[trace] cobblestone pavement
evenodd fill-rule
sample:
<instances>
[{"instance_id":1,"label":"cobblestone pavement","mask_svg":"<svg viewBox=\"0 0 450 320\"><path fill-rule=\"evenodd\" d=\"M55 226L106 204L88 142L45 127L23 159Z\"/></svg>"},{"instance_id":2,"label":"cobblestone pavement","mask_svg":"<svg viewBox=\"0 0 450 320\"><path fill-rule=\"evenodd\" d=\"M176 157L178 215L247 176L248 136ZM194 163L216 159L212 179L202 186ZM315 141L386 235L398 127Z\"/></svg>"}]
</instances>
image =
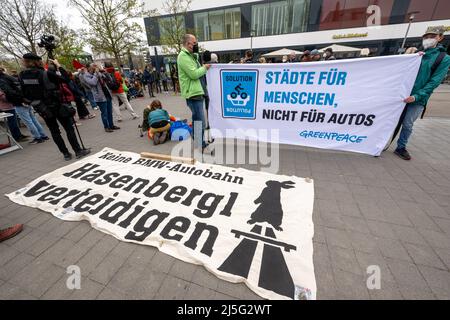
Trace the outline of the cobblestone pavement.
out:
<instances>
[{"instance_id":1,"label":"cobblestone pavement","mask_svg":"<svg viewBox=\"0 0 450 320\"><path fill-rule=\"evenodd\" d=\"M319 299L450 299L450 119L429 118L418 121L409 149L414 159L410 163L393 156L392 148L377 158L361 155L286 146L280 148L280 173L315 179L315 201L313 217L315 226L314 247L314 261ZM24 145L24 150L10 153L0 157L2 177L0 185L0 228L17 223L25 224L24 231L17 236L0 244L0 299L260 299L243 284L233 284L220 280L200 266L185 263L159 252L156 248L122 242L93 228L86 222L64 222L43 211L13 204L3 195L24 186L33 179L66 165L53 142L49 141L40 145ZM140 139L137 127L139 120L132 120L127 111L122 111L125 121L117 124L123 128L115 133L104 133L98 113L95 119L83 121L79 128L85 143L97 152L105 146L125 151L169 153L175 144L171 142L154 147L145 137ZM188 117L187 109L181 98L162 94L158 96L170 112L180 117ZM81 290L70 291L66 287L66 267L75 264L81 267ZM378 265L381 269L381 290L368 290L366 285L367 275L366 270L369 265ZM132 100L134 107L141 113L149 99ZM257 165L243 165L247 169L259 170ZM450 93L444 102L449 108Z\"/></svg>"}]
</instances>

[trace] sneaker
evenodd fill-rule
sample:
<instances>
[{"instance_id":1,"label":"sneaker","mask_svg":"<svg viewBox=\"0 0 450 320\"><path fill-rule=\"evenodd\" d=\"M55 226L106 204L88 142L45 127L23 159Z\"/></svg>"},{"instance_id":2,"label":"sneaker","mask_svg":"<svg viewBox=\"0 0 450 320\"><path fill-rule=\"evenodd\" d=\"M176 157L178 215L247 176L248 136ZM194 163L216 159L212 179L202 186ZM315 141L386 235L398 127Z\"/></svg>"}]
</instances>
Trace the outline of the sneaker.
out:
<instances>
[{"instance_id":1,"label":"sneaker","mask_svg":"<svg viewBox=\"0 0 450 320\"><path fill-rule=\"evenodd\" d=\"M109 132L114 132L114 130L109 128L105 128L105 132L111 133Z\"/></svg>"},{"instance_id":2,"label":"sneaker","mask_svg":"<svg viewBox=\"0 0 450 320\"><path fill-rule=\"evenodd\" d=\"M32 145L44 142L44 140L40 139L36 139L36 138L29 142L30 145Z\"/></svg>"},{"instance_id":3,"label":"sneaker","mask_svg":"<svg viewBox=\"0 0 450 320\"><path fill-rule=\"evenodd\" d=\"M15 139L17 142L23 142L28 140L29 139L28 136L20 136L19 138Z\"/></svg>"},{"instance_id":4,"label":"sneaker","mask_svg":"<svg viewBox=\"0 0 450 320\"><path fill-rule=\"evenodd\" d=\"M397 148L394 152L395 154L404 160L411 160L411 157L408 151L404 148L401 149Z\"/></svg>"},{"instance_id":5,"label":"sneaker","mask_svg":"<svg viewBox=\"0 0 450 320\"><path fill-rule=\"evenodd\" d=\"M118 122L122 122L122 119L117 119Z\"/></svg>"},{"instance_id":6,"label":"sneaker","mask_svg":"<svg viewBox=\"0 0 450 320\"><path fill-rule=\"evenodd\" d=\"M112 129L113 130L118 130L121 128L117 126L113 126Z\"/></svg>"},{"instance_id":7,"label":"sneaker","mask_svg":"<svg viewBox=\"0 0 450 320\"><path fill-rule=\"evenodd\" d=\"M45 136L46 137L42 137L41 140L45 141L49 140L49 137Z\"/></svg>"},{"instance_id":8,"label":"sneaker","mask_svg":"<svg viewBox=\"0 0 450 320\"><path fill-rule=\"evenodd\" d=\"M132 120L140 118L139 117L139 115L136 115L136 114L132 116Z\"/></svg>"},{"instance_id":9,"label":"sneaker","mask_svg":"<svg viewBox=\"0 0 450 320\"><path fill-rule=\"evenodd\" d=\"M154 145L156 145L160 144L160 139L161 133L157 132L155 133L154 133L153 137L153 141Z\"/></svg>"},{"instance_id":10,"label":"sneaker","mask_svg":"<svg viewBox=\"0 0 450 320\"><path fill-rule=\"evenodd\" d=\"M72 154L71 153L68 153L64 154L64 160L66 161L70 161L72 158Z\"/></svg>"},{"instance_id":11,"label":"sneaker","mask_svg":"<svg viewBox=\"0 0 450 320\"><path fill-rule=\"evenodd\" d=\"M76 153L76 158L79 159L91 153L91 150L89 149L82 149L82 150Z\"/></svg>"},{"instance_id":12,"label":"sneaker","mask_svg":"<svg viewBox=\"0 0 450 320\"><path fill-rule=\"evenodd\" d=\"M17 224L17 225L1 230L0 231L0 242L4 241L13 237L19 233L23 230L23 224Z\"/></svg>"},{"instance_id":13,"label":"sneaker","mask_svg":"<svg viewBox=\"0 0 450 320\"><path fill-rule=\"evenodd\" d=\"M168 132L166 131L165 131L160 134L159 143L162 144L166 141L168 136Z\"/></svg>"}]
</instances>

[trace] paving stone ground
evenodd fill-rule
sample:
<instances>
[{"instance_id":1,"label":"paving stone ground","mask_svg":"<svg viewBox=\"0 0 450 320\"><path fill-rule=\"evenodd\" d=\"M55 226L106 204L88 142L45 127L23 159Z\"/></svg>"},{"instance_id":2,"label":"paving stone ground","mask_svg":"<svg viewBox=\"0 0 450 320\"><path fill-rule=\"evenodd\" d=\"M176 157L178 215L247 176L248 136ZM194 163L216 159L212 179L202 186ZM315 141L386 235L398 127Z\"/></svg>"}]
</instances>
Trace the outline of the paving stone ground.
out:
<instances>
[{"instance_id":1,"label":"paving stone ground","mask_svg":"<svg viewBox=\"0 0 450 320\"><path fill-rule=\"evenodd\" d=\"M393 147L379 157L287 146L280 146L280 174L294 175L313 178L315 182L315 200L313 218L315 227L314 246L314 259L318 299L450 299L450 111L450 93L446 87L434 96L430 106L429 118L418 121L409 148L414 160L407 162L399 159L392 153ZM55 169L66 165L52 141L39 145L24 145L24 150L0 156L1 173L0 188L0 227L22 222L25 226L24 231L17 236L0 244L0 299L260 299L243 284L228 283L217 278L202 267L185 263L159 252L156 248L122 242L90 227L87 222L64 222L45 212L14 204L3 195L24 186L32 180ZM139 120L131 120L126 111L122 111L125 121L117 124L123 128L116 133L104 133L98 112L96 119L84 121L79 128L85 144L97 152L106 147L135 152L149 151L169 154L175 144L171 142L155 147L145 137L140 139L137 127ZM188 117L187 108L179 96L160 94L159 98L170 112L180 117ZM75 264L80 266L82 273L81 290L69 291L66 286L66 267ZM381 290L367 290L367 266L378 265L381 271ZM131 101L140 115L149 98ZM259 165L240 165L245 168L259 170Z\"/></svg>"}]
</instances>

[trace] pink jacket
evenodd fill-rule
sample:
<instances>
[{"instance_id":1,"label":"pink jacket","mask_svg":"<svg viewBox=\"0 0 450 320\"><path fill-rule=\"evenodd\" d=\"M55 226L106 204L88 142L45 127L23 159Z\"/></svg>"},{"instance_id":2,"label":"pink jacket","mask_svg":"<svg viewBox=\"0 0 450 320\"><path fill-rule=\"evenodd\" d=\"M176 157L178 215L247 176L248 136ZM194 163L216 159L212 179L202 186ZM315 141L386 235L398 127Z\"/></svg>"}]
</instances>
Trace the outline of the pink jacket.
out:
<instances>
[{"instance_id":1,"label":"pink jacket","mask_svg":"<svg viewBox=\"0 0 450 320\"><path fill-rule=\"evenodd\" d=\"M4 111L13 110L14 108L14 106L10 103L7 101L5 93L1 90L0 91L0 111Z\"/></svg>"}]
</instances>

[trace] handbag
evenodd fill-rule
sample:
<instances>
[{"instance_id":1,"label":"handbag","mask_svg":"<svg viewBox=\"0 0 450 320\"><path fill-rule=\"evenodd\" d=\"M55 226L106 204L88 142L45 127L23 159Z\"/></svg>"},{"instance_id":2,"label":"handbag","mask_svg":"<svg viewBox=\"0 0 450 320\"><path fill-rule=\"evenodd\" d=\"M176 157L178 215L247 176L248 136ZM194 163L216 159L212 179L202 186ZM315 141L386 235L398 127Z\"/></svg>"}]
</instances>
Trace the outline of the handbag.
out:
<instances>
[{"instance_id":1,"label":"handbag","mask_svg":"<svg viewBox=\"0 0 450 320\"><path fill-rule=\"evenodd\" d=\"M71 102L75 100L73 94L66 84L62 83L60 85L61 103L58 107L57 111L57 115L63 118L70 118L74 117L76 113L76 109L72 106Z\"/></svg>"},{"instance_id":2,"label":"handbag","mask_svg":"<svg viewBox=\"0 0 450 320\"><path fill-rule=\"evenodd\" d=\"M58 108L58 116L62 117L63 118L70 118L74 117L76 113L76 109L71 104L65 103L61 103L61 104Z\"/></svg>"}]
</instances>

